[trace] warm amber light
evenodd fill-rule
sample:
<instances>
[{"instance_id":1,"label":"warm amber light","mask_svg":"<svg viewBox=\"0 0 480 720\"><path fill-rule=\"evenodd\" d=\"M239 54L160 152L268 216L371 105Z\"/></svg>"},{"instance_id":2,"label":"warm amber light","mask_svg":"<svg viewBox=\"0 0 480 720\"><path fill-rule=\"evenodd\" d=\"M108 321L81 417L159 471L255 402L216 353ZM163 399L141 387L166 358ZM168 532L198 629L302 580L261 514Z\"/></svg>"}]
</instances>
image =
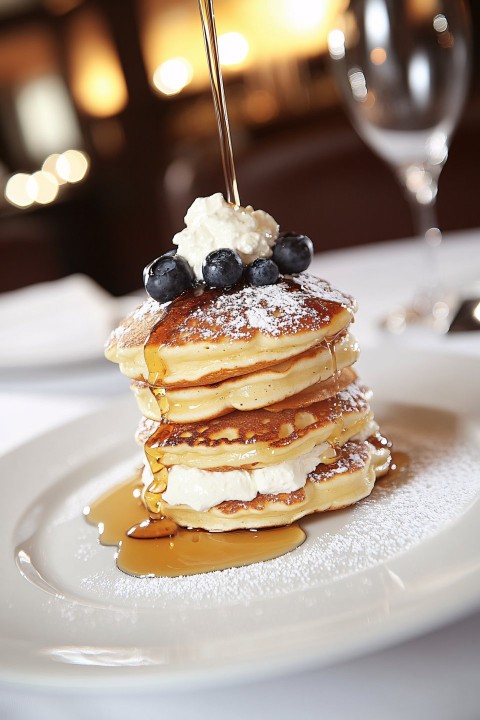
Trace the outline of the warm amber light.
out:
<instances>
[{"instance_id":1,"label":"warm amber light","mask_svg":"<svg viewBox=\"0 0 480 720\"><path fill-rule=\"evenodd\" d=\"M191 82L193 75L193 70L189 61L182 57L175 57L162 63L155 71L153 75L153 82L156 88L165 95L174 95L178 93Z\"/></svg>"},{"instance_id":2,"label":"warm amber light","mask_svg":"<svg viewBox=\"0 0 480 720\"><path fill-rule=\"evenodd\" d=\"M32 177L28 174L22 173L18 173L9 178L5 188L5 199L11 204L21 208L27 207L33 204L33 200L29 193L27 188L29 179Z\"/></svg>"},{"instance_id":3,"label":"warm amber light","mask_svg":"<svg viewBox=\"0 0 480 720\"><path fill-rule=\"evenodd\" d=\"M28 207L35 203L43 205L51 203L57 199L61 185L67 183L76 183L83 179L89 170L89 160L86 154L77 150L68 150L61 154L55 153L47 157L43 164L41 169L32 174L18 173L12 176L6 184L4 193L7 201L13 205L22 208Z\"/></svg>"},{"instance_id":4,"label":"warm amber light","mask_svg":"<svg viewBox=\"0 0 480 720\"><path fill-rule=\"evenodd\" d=\"M219 36L218 41L218 45L220 60L221 64L225 66L232 66L239 65L245 61L249 51L249 45L246 39L241 33L235 32L230 32Z\"/></svg>"},{"instance_id":5,"label":"warm amber light","mask_svg":"<svg viewBox=\"0 0 480 720\"><path fill-rule=\"evenodd\" d=\"M56 161L56 173L63 181L71 183L76 183L81 181L87 173L89 168L89 160L85 153L75 150L67 150L58 157Z\"/></svg>"},{"instance_id":6,"label":"warm amber light","mask_svg":"<svg viewBox=\"0 0 480 720\"><path fill-rule=\"evenodd\" d=\"M26 186L27 192L32 201L42 204L48 204L54 201L58 195L59 185L54 175L48 172L42 170L34 173L28 178Z\"/></svg>"},{"instance_id":7,"label":"warm amber light","mask_svg":"<svg viewBox=\"0 0 480 720\"><path fill-rule=\"evenodd\" d=\"M381 65L385 62L387 58L387 54L386 50L382 47L377 47L372 50L370 54L370 58L373 64L377 65Z\"/></svg>"},{"instance_id":8,"label":"warm amber light","mask_svg":"<svg viewBox=\"0 0 480 720\"><path fill-rule=\"evenodd\" d=\"M62 185L66 183L66 180L62 179L58 174L56 165L57 161L60 157L60 153L53 153L46 158L42 165L42 170L51 174L55 177L59 185Z\"/></svg>"},{"instance_id":9,"label":"warm amber light","mask_svg":"<svg viewBox=\"0 0 480 720\"><path fill-rule=\"evenodd\" d=\"M259 89L249 94L243 103L245 111L250 120L256 123L265 123L271 120L278 112L278 105L274 96L270 93L268 91Z\"/></svg>"},{"instance_id":10,"label":"warm amber light","mask_svg":"<svg viewBox=\"0 0 480 720\"><path fill-rule=\"evenodd\" d=\"M438 10L438 0L407 0L406 7L407 12L410 17L420 23L430 20L434 16L435 16Z\"/></svg>"},{"instance_id":11,"label":"warm amber light","mask_svg":"<svg viewBox=\"0 0 480 720\"><path fill-rule=\"evenodd\" d=\"M292 30L299 32L311 32L313 28L318 28L324 22L331 3L327 0L283 0L284 7L283 10L285 18L291 26Z\"/></svg>"},{"instance_id":12,"label":"warm amber light","mask_svg":"<svg viewBox=\"0 0 480 720\"><path fill-rule=\"evenodd\" d=\"M287 59L311 57L327 50L327 35L339 11L347 5L348 0L252 0L237 2L230 0L215 0L215 13L221 61L225 68L247 68L277 61L283 62ZM181 57L190 63L192 70L192 80L184 88L195 90L206 87L209 83L208 70L198 14L192 13L190 0L176 0L169 2L159 2L155 0L138 0L140 19L142 47L148 75L153 78L158 68L171 59Z\"/></svg>"},{"instance_id":13,"label":"warm amber light","mask_svg":"<svg viewBox=\"0 0 480 720\"><path fill-rule=\"evenodd\" d=\"M117 114L123 110L128 100L127 88L119 60L105 24L101 16L93 11L84 11L81 15L75 18L70 27L68 46L70 50L72 77L72 91L77 103L84 112L96 117L109 117Z\"/></svg>"}]
</instances>

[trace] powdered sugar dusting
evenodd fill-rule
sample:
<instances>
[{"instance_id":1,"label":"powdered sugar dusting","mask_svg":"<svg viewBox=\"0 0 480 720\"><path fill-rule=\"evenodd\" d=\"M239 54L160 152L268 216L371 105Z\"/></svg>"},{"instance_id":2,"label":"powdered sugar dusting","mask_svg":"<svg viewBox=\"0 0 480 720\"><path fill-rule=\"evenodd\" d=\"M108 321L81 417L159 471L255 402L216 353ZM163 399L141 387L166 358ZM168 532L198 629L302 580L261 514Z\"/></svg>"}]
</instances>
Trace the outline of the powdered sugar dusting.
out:
<instances>
[{"instance_id":1,"label":"powdered sugar dusting","mask_svg":"<svg viewBox=\"0 0 480 720\"><path fill-rule=\"evenodd\" d=\"M153 329L161 334L161 344L175 346L205 340L247 340L259 333L274 337L287 336L304 331L313 332L323 329L327 330L333 318L346 307L351 313L345 320L345 325L349 323L356 308L354 299L334 288L326 281L304 273L298 276L286 277L273 285L257 287L248 285L224 291L199 287L170 303L161 304L150 298L126 317L112 333L106 345L107 358L117 361L123 349L143 345ZM168 332L161 332L164 325L168 326Z\"/></svg>"},{"instance_id":2,"label":"powdered sugar dusting","mask_svg":"<svg viewBox=\"0 0 480 720\"><path fill-rule=\"evenodd\" d=\"M391 479L380 480L371 496L349 509L301 521L307 533L307 541L300 549L275 560L246 567L190 577L139 579L125 576L113 566L113 550L102 548L101 552L112 554L112 567L106 572L98 572L85 576L81 584L84 592L90 597L105 599L122 605L167 608L173 603L178 610L201 606L215 608L250 603L259 598L274 598L318 586L327 586L342 578L368 569L409 550L443 530L448 524L461 516L480 492L479 462L480 450L464 438L451 442L457 416L442 412L413 409L398 422L393 415L382 422L382 430L392 438L397 449L407 451L412 459L412 470Z\"/></svg>"},{"instance_id":3,"label":"powdered sugar dusting","mask_svg":"<svg viewBox=\"0 0 480 720\"><path fill-rule=\"evenodd\" d=\"M304 292L308 294L318 295L320 289L322 298L327 301L347 306L356 311L356 301L353 297L342 292L333 287L326 280L320 280L311 274L305 273L292 276L292 280L301 287Z\"/></svg>"},{"instance_id":4,"label":"powdered sugar dusting","mask_svg":"<svg viewBox=\"0 0 480 720\"><path fill-rule=\"evenodd\" d=\"M139 306L127 315L125 319L112 332L104 346L107 350L115 346L119 348L126 347L139 343L143 344L145 338L161 316L163 311L170 303L161 304L150 297Z\"/></svg>"},{"instance_id":5,"label":"powdered sugar dusting","mask_svg":"<svg viewBox=\"0 0 480 720\"><path fill-rule=\"evenodd\" d=\"M196 328L203 340L227 333L230 339L240 339L250 337L254 328L264 334L276 337L294 333L304 328L317 329L329 323L332 315L332 309L325 305L317 306L317 313L312 305L312 300L324 301L347 307L352 307L352 299L331 287L328 282L308 276L293 279L303 288L301 293L292 291L287 281L282 281L276 284L259 287L247 286L233 293L221 295L209 306L207 313L203 307L195 310L191 317L202 321L202 326Z\"/></svg>"}]
</instances>

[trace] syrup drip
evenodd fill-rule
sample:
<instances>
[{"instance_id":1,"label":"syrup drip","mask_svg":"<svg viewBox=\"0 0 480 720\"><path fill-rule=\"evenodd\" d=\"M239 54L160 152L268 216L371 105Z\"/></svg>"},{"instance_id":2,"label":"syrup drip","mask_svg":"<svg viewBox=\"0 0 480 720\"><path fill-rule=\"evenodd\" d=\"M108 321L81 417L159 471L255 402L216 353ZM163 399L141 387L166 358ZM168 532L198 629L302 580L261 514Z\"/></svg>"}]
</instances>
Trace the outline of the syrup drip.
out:
<instances>
[{"instance_id":1,"label":"syrup drip","mask_svg":"<svg viewBox=\"0 0 480 720\"><path fill-rule=\"evenodd\" d=\"M164 363L153 340L156 326L151 332L144 345L144 355L148 371L148 384L153 387L164 379L166 372L166 368ZM157 324L161 324L162 320Z\"/></svg>"},{"instance_id":2,"label":"syrup drip","mask_svg":"<svg viewBox=\"0 0 480 720\"><path fill-rule=\"evenodd\" d=\"M147 461L149 464L154 480L149 487L145 495L145 501L149 510L153 514L158 513L160 505L161 494L166 490L168 481L168 472L161 462L161 458L158 457L158 452L154 455L148 451L148 440L144 448ZM163 379L166 373L166 368L158 350L158 346L154 340L156 327L152 331L145 342L144 347L144 356L148 371L148 382L151 387ZM169 407L169 403L164 390L159 387L158 394L155 398L158 404L162 417L168 413ZM161 427L165 432L161 434L169 434L171 427L169 423L163 423Z\"/></svg>"},{"instance_id":3,"label":"syrup drip","mask_svg":"<svg viewBox=\"0 0 480 720\"><path fill-rule=\"evenodd\" d=\"M154 479L145 492L145 503L149 511L153 514L159 513L160 509L162 493L167 489L168 481L168 471L161 461L163 454L160 447L151 448L149 444L152 438L149 438L145 444L144 449L147 461L149 464ZM158 438L160 441L160 446L164 438L170 434L172 427L170 423L162 423L159 429L154 433L156 445Z\"/></svg>"},{"instance_id":4,"label":"syrup drip","mask_svg":"<svg viewBox=\"0 0 480 720\"><path fill-rule=\"evenodd\" d=\"M340 438L344 430L343 416L341 410L338 406L338 401L337 396L340 391L339 380L339 373L335 351L335 344L338 339L338 335L324 339L325 345L329 353L332 372L332 377L334 385L334 389L333 406L336 417L334 423L338 427L329 441L330 446L334 452L334 455L329 462L334 462L340 458L341 454Z\"/></svg>"},{"instance_id":5,"label":"syrup drip","mask_svg":"<svg viewBox=\"0 0 480 720\"><path fill-rule=\"evenodd\" d=\"M296 524L284 527L251 531L247 530L213 533L200 530L183 529L167 518L150 518L141 498L141 484L137 475L129 481L113 489L94 502L84 513L88 522L99 527L99 538L102 545L118 546L116 560L118 568L126 573L140 577L151 576L175 577L182 575L190 575L246 565L272 559L297 548L305 539L305 533Z\"/></svg>"},{"instance_id":6,"label":"syrup drip","mask_svg":"<svg viewBox=\"0 0 480 720\"><path fill-rule=\"evenodd\" d=\"M176 535L178 531L178 527L175 522L163 516L159 516L158 518L150 517L139 523L132 526L126 533L129 538L142 539L154 539L168 537L172 537Z\"/></svg>"},{"instance_id":7,"label":"syrup drip","mask_svg":"<svg viewBox=\"0 0 480 720\"><path fill-rule=\"evenodd\" d=\"M377 448L389 448L391 452L391 458L388 471L384 476L379 478L380 481L384 481L406 473L411 467L411 457L407 452L394 450L392 448L392 442L386 438L381 433L377 433L374 437L369 437L369 442Z\"/></svg>"}]
</instances>

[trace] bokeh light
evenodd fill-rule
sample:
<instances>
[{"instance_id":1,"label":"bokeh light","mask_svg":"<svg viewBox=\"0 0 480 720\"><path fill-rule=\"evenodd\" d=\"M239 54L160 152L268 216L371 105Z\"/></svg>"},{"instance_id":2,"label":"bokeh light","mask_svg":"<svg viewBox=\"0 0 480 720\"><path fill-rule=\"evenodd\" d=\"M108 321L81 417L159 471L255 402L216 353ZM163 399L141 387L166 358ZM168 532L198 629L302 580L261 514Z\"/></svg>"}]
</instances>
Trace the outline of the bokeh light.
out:
<instances>
[{"instance_id":1,"label":"bokeh light","mask_svg":"<svg viewBox=\"0 0 480 720\"><path fill-rule=\"evenodd\" d=\"M334 29L329 32L327 41L328 45L329 52L331 57L336 60L342 59L345 55L345 36L342 30L338 29Z\"/></svg>"},{"instance_id":2,"label":"bokeh light","mask_svg":"<svg viewBox=\"0 0 480 720\"><path fill-rule=\"evenodd\" d=\"M25 173L18 173L9 178L5 188L5 197L8 202L13 205L22 208L28 207L34 203L28 191L28 182L30 178L30 175Z\"/></svg>"},{"instance_id":3,"label":"bokeh light","mask_svg":"<svg viewBox=\"0 0 480 720\"><path fill-rule=\"evenodd\" d=\"M76 183L82 180L88 172L89 166L89 160L85 153L80 151L71 149L66 151L59 156L56 162L56 174L62 179L70 183Z\"/></svg>"},{"instance_id":4,"label":"bokeh light","mask_svg":"<svg viewBox=\"0 0 480 720\"><path fill-rule=\"evenodd\" d=\"M48 172L41 170L32 174L28 179L26 185L27 192L33 202L41 204L48 204L54 201L58 194L59 186L55 176Z\"/></svg>"},{"instance_id":5,"label":"bokeh light","mask_svg":"<svg viewBox=\"0 0 480 720\"><path fill-rule=\"evenodd\" d=\"M46 172L50 173L56 178L58 185L64 185L67 181L59 176L57 170L57 161L60 157L60 153L53 153L47 157L42 165L42 170Z\"/></svg>"},{"instance_id":6,"label":"bokeh light","mask_svg":"<svg viewBox=\"0 0 480 720\"><path fill-rule=\"evenodd\" d=\"M193 75L193 70L189 61L182 57L174 57L161 64L155 71L153 75L153 82L156 88L165 95L176 95L191 82Z\"/></svg>"},{"instance_id":7,"label":"bokeh light","mask_svg":"<svg viewBox=\"0 0 480 720\"><path fill-rule=\"evenodd\" d=\"M128 92L120 61L108 27L102 15L96 11L88 9L76 14L67 29L66 41L68 49L72 91L78 105L85 113L95 117L105 118L116 115L124 109L128 101Z\"/></svg>"},{"instance_id":8,"label":"bokeh light","mask_svg":"<svg viewBox=\"0 0 480 720\"><path fill-rule=\"evenodd\" d=\"M310 32L314 29L320 27L325 20L328 10L329 0L284 0L284 6L283 11L285 19L294 31L301 32Z\"/></svg>"},{"instance_id":9,"label":"bokeh light","mask_svg":"<svg viewBox=\"0 0 480 720\"><path fill-rule=\"evenodd\" d=\"M232 66L239 65L244 62L247 57L249 50L249 45L244 35L237 32L231 32L220 35L218 38L218 45L220 60L221 64L225 66Z\"/></svg>"}]
</instances>

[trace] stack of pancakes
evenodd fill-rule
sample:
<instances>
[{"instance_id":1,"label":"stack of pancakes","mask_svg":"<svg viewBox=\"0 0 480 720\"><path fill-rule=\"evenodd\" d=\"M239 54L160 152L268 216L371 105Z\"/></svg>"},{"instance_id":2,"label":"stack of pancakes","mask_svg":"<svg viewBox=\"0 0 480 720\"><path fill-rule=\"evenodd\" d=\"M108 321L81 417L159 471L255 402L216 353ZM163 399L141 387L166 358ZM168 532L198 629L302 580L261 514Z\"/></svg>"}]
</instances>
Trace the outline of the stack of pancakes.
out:
<instances>
[{"instance_id":1,"label":"stack of pancakes","mask_svg":"<svg viewBox=\"0 0 480 720\"><path fill-rule=\"evenodd\" d=\"M388 446L380 437L369 404L369 391L360 385L352 367L358 356L358 344L349 330L356 309L354 300L309 274L281 278L276 284L260 287L244 285L225 290L206 288L191 289L172 302L162 305L151 299L127 317L110 336L105 357L120 364L121 371L134 381L132 385L143 417L136 439L144 445L148 462L144 471L145 501L150 511L168 516L181 525L215 531L285 525L309 513L343 508L370 494L378 475L387 471L390 460ZM236 497L229 496L229 487L239 488L239 478L248 485L252 478L267 490ZM297 478L295 490L281 487L285 468ZM206 487L213 501L202 500ZM307 468L301 479L301 467Z\"/></svg>"}]
</instances>

